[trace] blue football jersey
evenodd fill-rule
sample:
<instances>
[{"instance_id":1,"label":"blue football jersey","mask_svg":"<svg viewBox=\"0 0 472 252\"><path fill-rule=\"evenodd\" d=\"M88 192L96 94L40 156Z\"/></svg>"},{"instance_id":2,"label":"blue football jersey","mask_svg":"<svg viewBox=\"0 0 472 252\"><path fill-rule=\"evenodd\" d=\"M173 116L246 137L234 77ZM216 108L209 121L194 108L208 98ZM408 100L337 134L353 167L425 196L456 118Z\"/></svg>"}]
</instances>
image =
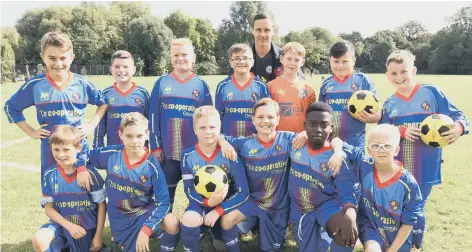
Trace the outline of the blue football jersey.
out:
<instances>
[{"instance_id":1,"label":"blue football jersey","mask_svg":"<svg viewBox=\"0 0 472 252\"><path fill-rule=\"evenodd\" d=\"M180 161L182 152L191 146L196 144L197 140L193 130L193 122L192 115L196 108L205 105L212 105L212 100L209 88L205 80L192 74L182 81L174 72L170 74L160 77L156 82L152 91L149 112L149 127L151 131L150 142L152 151L161 147L167 159Z\"/></svg>"},{"instance_id":2,"label":"blue football jersey","mask_svg":"<svg viewBox=\"0 0 472 252\"><path fill-rule=\"evenodd\" d=\"M351 116L347 108L347 104L353 93L360 90L367 90L376 93L373 83L369 80L365 74L356 72L342 80L332 75L324 80L320 89L320 94L319 101L328 103L334 109L333 122L334 126L332 134L330 135L330 139L338 137L352 145L361 147L365 145L365 132L366 124L358 120Z\"/></svg>"},{"instance_id":3,"label":"blue football jersey","mask_svg":"<svg viewBox=\"0 0 472 252\"><path fill-rule=\"evenodd\" d=\"M344 161L338 176L333 176L333 172L328 166L328 162L334 152L330 147L328 142L323 148L316 150L311 149L307 144L299 150L293 150L290 152L291 164L288 186L291 205L291 216L297 219L301 218L303 214L313 211L329 200L334 199L338 199L341 206L350 205L357 207L358 189L358 183L354 169L350 167Z\"/></svg>"},{"instance_id":4,"label":"blue football jersey","mask_svg":"<svg viewBox=\"0 0 472 252\"><path fill-rule=\"evenodd\" d=\"M456 108L439 88L429 85L423 85L417 84L410 96L411 97L405 97L397 93L388 98L384 103L383 107L382 118L379 123L386 123L398 126L411 127L419 128L422 121L430 115L438 113L446 115L452 118L455 122L459 122L464 127L464 134L469 134L469 123L462 111ZM441 183L441 177L442 149L430 147L424 143L419 139L413 142L402 138L400 145L400 151L397 158L404 166L415 178L420 185L432 185Z\"/></svg>"},{"instance_id":5,"label":"blue football jersey","mask_svg":"<svg viewBox=\"0 0 472 252\"><path fill-rule=\"evenodd\" d=\"M394 240L402 224L410 225L414 225L423 212L421 192L418 184L412 174L402 167L398 171L392 178L387 181L381 182L375 168L373 159L364 155L363 150L344 143L343 148L347 155L347 159L356 167L360 174L361 188L358 216L357 221L359 225L359 229L362 233L365 227L374 228L379 234L384 242L381 246L388 248ZM411 235L410 237L407 242L411 243ZM397 162L397 165L401 166L401 162Z\"/></svg>"},{"instance_id":6,"label":"blue football jersey","mask_svg":"<svg viewBox=\"0 0 472 252\"><path fill-rule=\"evenodd\" d=\"M206 165L213 165L221 167L226 173L229 180L228 182L229 186L227 195L225 200L215 209L221 214L230 212L235 209L247 200L249 196L247 180L244 166L239 158L235 161L229 160L223 157L220 146L218 146L210 157L207 157L201 150L198 144L189 148L182 154L181 164L182 176L184 183L184 189L189 201L205 206L205 198L196 192L194 185L194 176L198 169Z\"/></svg>"},{"instance_id":7,"label":"blue football jersey","mask_svg":"<svg viewBox=\"0 0 472 252\"><path fill-rule=\"evenodd\" d=\"M86 230L96 229L97 223L98 208L96 203L100 203L105 201L106 197L104 182L101 176L93 167L89 167L88 171L93 181L93 184L90 192L80 187L77 182L77 171L70 175L68 175L60 165L56 164L47 170L44 175L43 196L42 194L41 204L44 208L47 203L53 203L55 208L64 218L73 223L82 227Z\"/></svg>"},{"instance_id":8,"label":"blue football jersey","mask_svg":"<svg viewBox=\"0 0 472 252\"><path fill-rule=\"evenodd\" d=\"M296 134L292 132L288 132L280 131L272 141L268 143L254 137L241 137L235 138L227 137L227 139L235 148L246 168L246 173L250 195L258 204L260 208L267 211L274 210L289 210L288 185L288 164L289 156L292 146L292 140L295 138Z\"/></svg>"},{"instance_id":9,"label":"blue football jersey","mask_svg":"<svg viewBox=\"0 0 472 252\"><path fill-rule=\"evenodd\" d=\"M257 133L252 121L253 108L257 101L263 98L270 97L267 85L260 78L253 76L243 85L238 84L233 75L226 78L218 84L215 97L215 108L219 111L222 122L222 133L229 136L248 136Z\"/></svg>"},{"instance_id":10,"label":"blue football jersey","mask_svg":"<svg viewBox=\"0 0 472 252\"><path fill-rule=\"evenodd\" d=\"M132 112L138 112L142 114L146 117L148 117L148 112L150 96L147 90L142 87L136 85L134 82L131 88L125 92L122 92L117 86L116 81L113 85L103 90L103 95L105 102L108 106L106 113L96 128L94 133L93 148L104 147L105 134L107 138L106 145L118 145L123 143L119 137L119 129L122 117L126 114Z\"/></svg>"}]
</instances>

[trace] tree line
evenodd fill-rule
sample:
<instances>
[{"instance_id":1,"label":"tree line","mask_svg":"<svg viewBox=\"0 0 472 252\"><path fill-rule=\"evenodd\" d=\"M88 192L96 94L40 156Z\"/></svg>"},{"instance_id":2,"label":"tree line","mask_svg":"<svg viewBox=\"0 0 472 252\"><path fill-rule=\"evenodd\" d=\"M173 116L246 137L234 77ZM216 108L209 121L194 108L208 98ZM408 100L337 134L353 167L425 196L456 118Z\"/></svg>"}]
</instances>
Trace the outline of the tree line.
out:
<instances>
[{"instance_id":1,"label":"tree line","mask_svg":"<svg viewBox=\"0 0 472 252\"><path fill-rule=\"evenodd\" d=\"M164 19L151 15L150 8L141 2L112 2L107 5L98 5L92 2L83 2L80 6L70 7L53 7L30 10L19 19L14 27L1 27L2 80L13 78L15 64L41 65L39 40L48 31L59 30L70 35L73 42L76 57L74 64L84 65L99 64L110 64L110 58L113 52L120 49L129 51L134 55L137 68L137 75L158 75L170 69L169 50L171 39L175 37L188 37L193 41L197 58L195 72L201 75L216 74L228 74L228 50L231 45L238 42L252 43L251 25L252 17L258 12L270 12L265 2L237 2L231 5L228 19L224 19L218 28L214 29L210 21L183 14L181 11L174 12ZM419 21L411 20L393 30L382 30L369 37L363 37L360 32L333 34L327 29L317 26L298 31L292 31L285 36L276 36L273 40L279 47L290 41L297 41L304 45L307 51L304 69L307 73L329 73L329 49L334 42L340 39L346 39L353 43L356 49L356 68L361 71L370 73L385 72L385 60L390 52L396 49L407 49L416 55L416 64L420 73L443 74L472 74L472 5L460 9L454 16L448 18L447 26L433 34L429 33L424 25Z\"/></svg>"}]
</instances>

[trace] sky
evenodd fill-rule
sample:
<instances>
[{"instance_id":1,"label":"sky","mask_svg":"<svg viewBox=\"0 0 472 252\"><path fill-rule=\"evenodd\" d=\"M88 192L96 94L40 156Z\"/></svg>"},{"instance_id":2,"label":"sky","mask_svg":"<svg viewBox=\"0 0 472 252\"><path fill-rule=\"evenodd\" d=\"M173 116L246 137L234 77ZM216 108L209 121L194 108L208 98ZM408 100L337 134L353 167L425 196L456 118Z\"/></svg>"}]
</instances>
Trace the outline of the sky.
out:
<instances>
[{"instance_id":1,"label":"sky","mask_svg":"<svg viewBox=\"0 0 472 252\"><path fill-rule=\"evenodd\" d=\"M365 37L373 35L377 31L388 29L392 30L410 20L417 20L423 23L430 33L434 33L447 25L446 19L452 16L461 8L472 4L471 1L446 2L442 1L433 2L429 1L418 1L414 2L400 1L335 1L325 2L317 1L313 2L271 1L267 5L274 15L280 35L285 35L290 31L302 30L310 27L317 26L325 28L336 34L343 32L349 33L353 31L359 31ZM153 15L164 18L174 11L179 9L184 13L195 17L209 19L216 29L224 18L228 18L231 1L217 1L213 2L205 1L171 1L145 1L150 8ZM80 1L1 1L1 26L12 26L29 10L36 8L45 8L53 6L74 6L79 5ZM109 2L100 2L104 5Z\"/></svg>"}]
</instances>

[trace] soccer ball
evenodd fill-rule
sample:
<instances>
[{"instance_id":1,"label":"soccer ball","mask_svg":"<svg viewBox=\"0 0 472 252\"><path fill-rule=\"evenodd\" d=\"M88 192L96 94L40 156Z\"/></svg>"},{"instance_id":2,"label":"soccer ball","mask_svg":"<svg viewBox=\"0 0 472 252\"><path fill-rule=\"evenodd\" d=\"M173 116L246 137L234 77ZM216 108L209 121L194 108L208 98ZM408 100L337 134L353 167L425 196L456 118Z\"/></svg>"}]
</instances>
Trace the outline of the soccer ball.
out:
<instances>
[{"instance_id":1,"label":"soccer ball","mask_svg":"<svg viewBox=\"0 0 472 252\"><path fill-rule=\"evenodd\" d=\"M198 169L194 177L194 184L196 192L205 197L206 198L210 198L213 192L217 191L218 192L222 190L228 182L228 179L226 174L222 168L218 166L212 165L207 165Z\"/></svg>"},{"instance_id":2,"label":"soccer ball","mask_svg":"<svg viewBox=\"0 0 472 252\"><path fill-rule=\"evenodd\" d=\"M429 116L423 120L420 126L420 138L426 145L437 148L440 148L448 145L448 144L441 135L443 133L451 129L451 124L454 124L454 121L449 117L445 115L441 114L434 114Z\"/></svg>"},{"instance_id":3,"label":"soccer ball","mask_svg":"<svg viewBox=\"0 0 472 252\"><path fill-rule=\"evenodd\" d=\"M361 110L363 110L369 113L371 112L369 111L376 112L379 110L380 104L378 99L375 94L369 91L365 90L362 90L355 92L351 97L348 102L348 110L351 115L355 118L357 119Z\"/></svg>"}]
</instances>

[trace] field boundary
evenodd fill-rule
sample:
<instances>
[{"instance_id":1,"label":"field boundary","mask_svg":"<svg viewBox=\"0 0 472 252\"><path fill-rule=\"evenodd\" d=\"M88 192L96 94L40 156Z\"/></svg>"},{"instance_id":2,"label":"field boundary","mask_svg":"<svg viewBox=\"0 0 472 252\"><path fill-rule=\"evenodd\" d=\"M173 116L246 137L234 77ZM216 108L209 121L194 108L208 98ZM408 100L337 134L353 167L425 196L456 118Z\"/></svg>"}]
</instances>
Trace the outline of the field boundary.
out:
<instances>
[{"instance_id":1,"label":"field boundary","mask_svg":"<svg viewBox=\"0 0 472 252\"><path fill-rule=\"evenodd\" d=\"M0 166L2 167L6 167L15 168L27 171L37 172L39 173L41 169L40 168L33 165L25 165L17 163L9 162L0 162Z\"/></svg>"}]
</instances>

